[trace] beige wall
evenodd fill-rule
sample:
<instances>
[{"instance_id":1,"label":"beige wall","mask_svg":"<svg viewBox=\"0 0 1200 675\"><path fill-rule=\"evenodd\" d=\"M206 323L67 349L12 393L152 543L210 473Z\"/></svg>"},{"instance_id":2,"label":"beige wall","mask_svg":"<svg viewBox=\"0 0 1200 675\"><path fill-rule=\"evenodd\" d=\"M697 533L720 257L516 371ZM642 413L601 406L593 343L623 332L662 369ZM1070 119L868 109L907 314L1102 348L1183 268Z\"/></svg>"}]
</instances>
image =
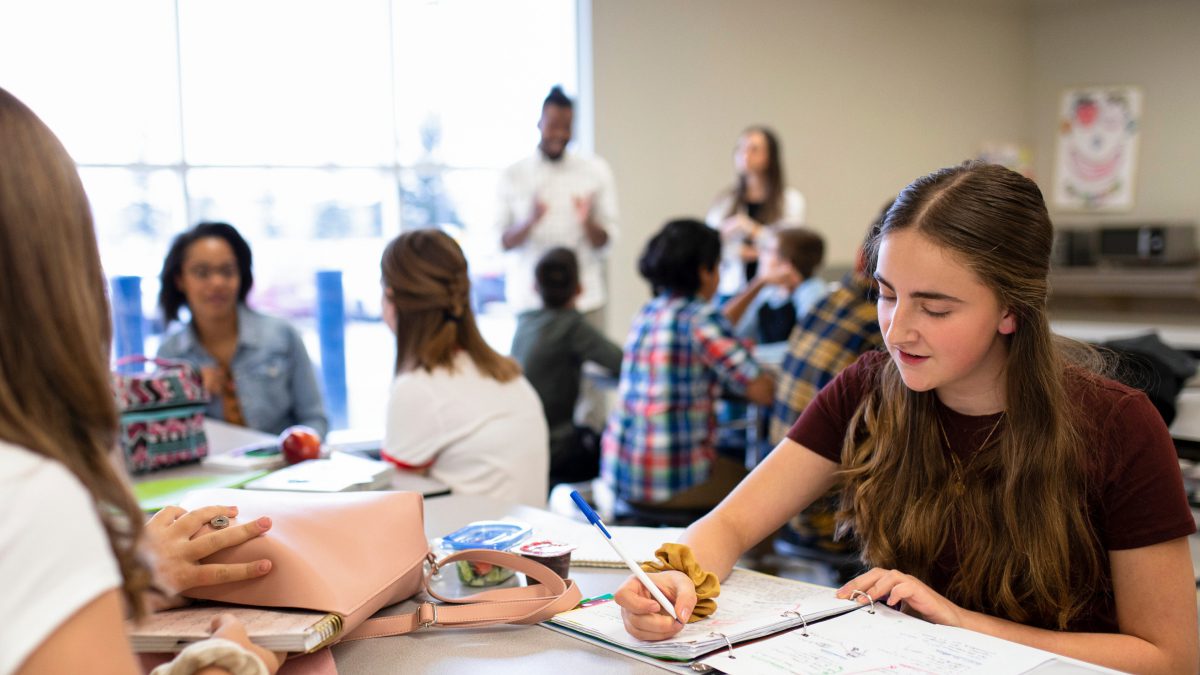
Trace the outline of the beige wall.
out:
<instances>
[{"instance_id":1,"label":"beige wall","mask_svg":"<svg viewBox=\"0 0 1200 675\"><path fill-rule=\"evenodd\" d=\"M1053 170L1056 122L1062 89L1083 85L1137 85L1144 95L1134 208L1126 214L1093 216L1057 212L1051 204L1052 215L1061 223L1143 219L1200 220L1200 3L1193 0L1094 0L1090 2L1058 2L1034 5L1031 28L1033 68L1030 75L1030 127L1035 144L1037 174L1048 188Z\"/></svg>"},{"instance_id":2,"label":"beige wall","mask_svg":"<svg viewBox=\"0 0 1200 675\"><path fill-rule=\"evenodd\" d=\"M611 163L618 184L623 232L611 259L609 332L623 338L631 318L649 294L634 265L643 242L670 216L703 215L715 193L732 181L731 149L738 131L748 124L762 122L774 127L781 137L789 183L807 195L809 223L826 235L829 264L847 266L870 220L884 201L918 175L976 154L982 142L996 140L1028 142L1030 11L1022 2L889 0L592 0L595 149Z\"/></svg>"}]
</instances>

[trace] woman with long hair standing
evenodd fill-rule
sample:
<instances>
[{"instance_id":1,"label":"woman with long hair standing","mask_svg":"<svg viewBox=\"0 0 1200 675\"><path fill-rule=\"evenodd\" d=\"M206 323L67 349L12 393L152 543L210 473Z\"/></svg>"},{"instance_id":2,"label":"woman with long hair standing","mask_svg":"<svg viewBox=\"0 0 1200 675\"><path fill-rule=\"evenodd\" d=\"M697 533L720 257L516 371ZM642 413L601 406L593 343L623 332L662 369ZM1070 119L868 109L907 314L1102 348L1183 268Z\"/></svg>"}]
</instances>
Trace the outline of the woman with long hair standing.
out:
<instances>
[{"instance_id":1,"label":"woman with long hair standing","mask_svg":"<svg viewBox=\"0 0 1200 675\"><path fill-rule=\"evenodd\" d=\"M722 247L721 284L717 291L720 298L728 298L740 291L757 273L757 237L763 227L783 223L790 225L805 224L806 204L803 194L787 186L778 137L770 128L759 125L749 127L740 134L734 150L735 183L719 195L710 208L706 218L707 224L721 233Z\"/></svg>"}]
</instances>

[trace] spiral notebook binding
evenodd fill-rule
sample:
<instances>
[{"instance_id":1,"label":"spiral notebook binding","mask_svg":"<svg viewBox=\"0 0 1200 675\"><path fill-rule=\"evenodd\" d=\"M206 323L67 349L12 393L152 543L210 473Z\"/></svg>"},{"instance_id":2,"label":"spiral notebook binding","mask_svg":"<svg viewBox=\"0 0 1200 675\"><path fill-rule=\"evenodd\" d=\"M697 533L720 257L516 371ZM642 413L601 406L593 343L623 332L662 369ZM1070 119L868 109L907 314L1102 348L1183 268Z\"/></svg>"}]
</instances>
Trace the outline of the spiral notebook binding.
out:
<instances>
[{"instance_id":1,"label":"spiral notebook binding","mask_svg":"<svg viewBox=\"0 0 1200 675\"><path fill-rule=\"evenodd\" d=\"M335 613L330 613L313 626L313 630L317 632L322 638L320 642L306 653L312 653L330 644L340 636L343 626L343 617Z\"/></svg>"}]
</instances>

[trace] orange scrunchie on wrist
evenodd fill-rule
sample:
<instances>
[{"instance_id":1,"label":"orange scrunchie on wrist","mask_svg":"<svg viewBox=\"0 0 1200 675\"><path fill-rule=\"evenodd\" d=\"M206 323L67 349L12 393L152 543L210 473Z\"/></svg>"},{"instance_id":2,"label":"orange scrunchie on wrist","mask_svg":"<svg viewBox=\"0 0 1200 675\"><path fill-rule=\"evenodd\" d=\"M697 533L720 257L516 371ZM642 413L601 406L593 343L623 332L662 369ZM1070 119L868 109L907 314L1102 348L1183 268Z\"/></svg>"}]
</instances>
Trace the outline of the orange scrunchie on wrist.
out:
<instances>
[{"instance_id":1,"label":"orange scrunchie on wrist","mask_svg":"<svg viewBox=\"0 0 1200 675\"><path fill-rule=\"evenodd\" d=\"M720 593L720 584L716 574L702 570L696 561L690 547L684 544L674 543L665 543L656 552L656 560L642 563L642 570L648 572L661 572L671 570L679 571L688 576L695 586L698 602L688 619L688 623L696 622L714 613L717 607L715 599Z\"/></svg>"}]
</instances>

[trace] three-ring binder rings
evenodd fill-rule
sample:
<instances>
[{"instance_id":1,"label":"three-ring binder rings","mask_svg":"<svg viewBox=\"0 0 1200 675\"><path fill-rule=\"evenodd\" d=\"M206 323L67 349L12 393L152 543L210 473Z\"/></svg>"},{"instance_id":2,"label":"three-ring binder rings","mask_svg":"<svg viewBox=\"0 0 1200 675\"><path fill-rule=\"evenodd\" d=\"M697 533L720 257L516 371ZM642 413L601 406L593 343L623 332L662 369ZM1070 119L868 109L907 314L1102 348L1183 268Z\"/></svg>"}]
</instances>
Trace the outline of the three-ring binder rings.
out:
<instances>
[{"instance_id":1,"label":"three-ring binder rings","mask_svg":"<svg viewBox=\"0 0 1200 675\"><path fill-rule=\"evenodd\" d=\"M731 675L802 673L860 673L871 672L984 674L1055 673L1110 673L1114 671L967 630L932 624L871 601L865 604L837 599L833 589L738 569L722 584L716 615L689 625L673 638L655 643L633 639L624 629L619 608L613 601L562 613L550 620L548 627L643 660L662 659L658 663L671 670L683 671L684 662L691 662L687 670L695 672L719 671Z\"/></svg>"}]
</instances>

